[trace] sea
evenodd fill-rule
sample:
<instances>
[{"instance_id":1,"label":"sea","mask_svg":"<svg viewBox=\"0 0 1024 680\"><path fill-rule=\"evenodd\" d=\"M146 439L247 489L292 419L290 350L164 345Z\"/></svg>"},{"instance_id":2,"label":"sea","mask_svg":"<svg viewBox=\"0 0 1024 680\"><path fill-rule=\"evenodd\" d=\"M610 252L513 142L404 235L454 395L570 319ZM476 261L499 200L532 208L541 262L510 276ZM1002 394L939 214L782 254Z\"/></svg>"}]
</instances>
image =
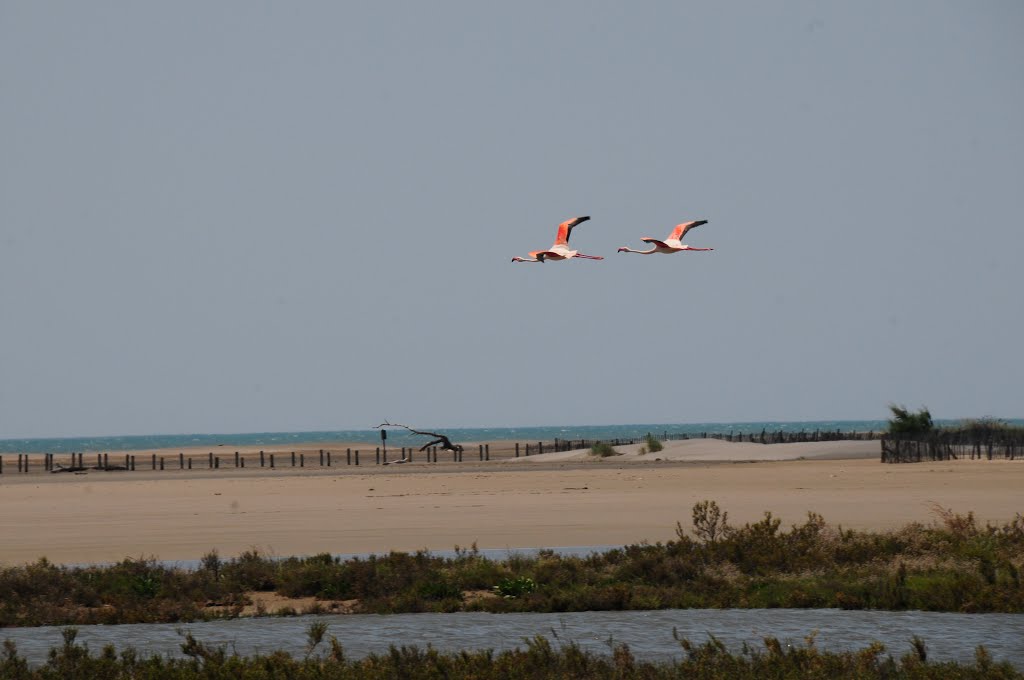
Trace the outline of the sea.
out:
<instances>
[{"instance_id":1,"label":"sea","mask_svg":"<svg viewBox=\"0 0 1024 680\"><path fill-rule=\"evenodd\" d=\"M649 433L659 436L717 434L740 434L783 431L788 432L840 431L845 432L880 432L887 429L887 420L836 420L832 421L761 421L717 423L669 423L544 426L477 428L421 428L445 434L456 443L487 442L504 440L528 442L577 439L600 440L640 438ZM104 452L195 447L237 446L258 446L273 448L333 442L370 443L380 442L380 429L356 429L290 432L269 432L222 434L166 434L49 438L0 439L0 453L40 453ZM386 428L389 446L411 446L423 443L424 437L411 434L398 427ZM1003 420L1012 425L1024 426L1024 419ZM955 424L960 420L936 420L936 425Z\"/></svg>"}]
</instances>

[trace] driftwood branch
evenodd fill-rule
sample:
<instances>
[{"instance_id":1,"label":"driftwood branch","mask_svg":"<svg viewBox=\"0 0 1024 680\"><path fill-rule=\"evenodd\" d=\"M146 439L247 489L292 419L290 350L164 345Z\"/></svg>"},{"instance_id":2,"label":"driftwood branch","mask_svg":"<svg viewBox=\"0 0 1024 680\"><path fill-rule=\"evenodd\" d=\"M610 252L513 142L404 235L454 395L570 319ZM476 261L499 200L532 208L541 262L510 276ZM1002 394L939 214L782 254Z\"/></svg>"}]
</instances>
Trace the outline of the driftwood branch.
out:
<instances>
[{"instance_id":1,"label":"driftwood branch","mask_svg":"<svg viewBox=\"0 0 1024 680\"><path fill-rule=\"evenodd\" d=\"M404 424L386 422L374 427L374 429L380 429L386 427L400 427L414 434L431 437L435 439L423 445L419 450L422 451L434 445L440 444L443 450L456 451L461 451L464 447L452 443L450 439L445 435L438 433L417 430Z\"/></svg>"}]
</instances>

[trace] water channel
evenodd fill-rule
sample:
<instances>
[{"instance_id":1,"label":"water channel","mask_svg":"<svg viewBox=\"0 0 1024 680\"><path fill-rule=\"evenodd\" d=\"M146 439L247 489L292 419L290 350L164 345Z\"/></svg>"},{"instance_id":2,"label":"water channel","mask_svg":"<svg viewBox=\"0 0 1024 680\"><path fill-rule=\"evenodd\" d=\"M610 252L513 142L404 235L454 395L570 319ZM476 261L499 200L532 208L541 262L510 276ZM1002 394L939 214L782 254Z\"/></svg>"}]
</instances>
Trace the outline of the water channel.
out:
<instances>
[{"instance_id":1,"label":"water channel","mask_svg":"<svg viewBox=\"0 0 1024 680\"><path fill-rule=\"evenodd\" d=\"M700 644L713 635L735 651L745 642L763 651L763 637L772 636L795 645L803 645L805 636L815 631L817 647L834 651L860 649L877 640L885 644L887 652L898 658L911 650L910 641L915 634L926 642L929 660L973 661L976 646L983 643L996 661L1009 661L1024 670L1024 614L964 614L952 613L774 609L768 610L732 610L679 610L504 614L479 613L315 616L250 618L185 624L146 624L78 627L77 643L84 643L96 654L107 643L121 649L132 647L142 654L180 656L184 632L189 631L199 640L245 656L283 650L300 657L305 653L306 629L312 621L321 620L328 624L328 636L336 636L350 657L360 657L401 645L430 646L442 650L487 649L501 650L524 646L524 639L543 634L555 645L572 641L596 653L609 653L609 641L628 644L637 657L645 659L680 658L683 653L672 632ZM34 665L44 663L49 649L62 644L61 627L0 628L0 638L14 640L20 653Z\"/></svg>"}]
</instances>

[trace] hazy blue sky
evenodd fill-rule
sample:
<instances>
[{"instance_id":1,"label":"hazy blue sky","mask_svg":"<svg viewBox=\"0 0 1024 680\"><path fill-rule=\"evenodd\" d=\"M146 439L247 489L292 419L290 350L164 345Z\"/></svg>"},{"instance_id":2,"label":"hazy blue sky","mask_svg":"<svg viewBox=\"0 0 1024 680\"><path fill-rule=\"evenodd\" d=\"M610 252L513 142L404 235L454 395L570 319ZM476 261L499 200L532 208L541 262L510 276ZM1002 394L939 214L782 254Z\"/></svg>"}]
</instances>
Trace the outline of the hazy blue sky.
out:
<instances>
[{"instance_id":1,"label":"hazy blue sky","mask_svg":"<svg viewBox=\"0 0 1024 680\"><path fill-rule=\"evenodd\" d=\"M355 3L341 2L3 2L0 9L0 437L365 428L388 419L427 427L882 418L890 401L929 406L935 417L1024 416L1024 276L1024 4L1017 2L526 2ZM594 218L573 232L573 246L607 260L512 265L509 258L550 245L558 222L584 213ZM643 257L614 252L696 217L711 220L686 239L715 252Z\"/></svg>"}]
</instances>

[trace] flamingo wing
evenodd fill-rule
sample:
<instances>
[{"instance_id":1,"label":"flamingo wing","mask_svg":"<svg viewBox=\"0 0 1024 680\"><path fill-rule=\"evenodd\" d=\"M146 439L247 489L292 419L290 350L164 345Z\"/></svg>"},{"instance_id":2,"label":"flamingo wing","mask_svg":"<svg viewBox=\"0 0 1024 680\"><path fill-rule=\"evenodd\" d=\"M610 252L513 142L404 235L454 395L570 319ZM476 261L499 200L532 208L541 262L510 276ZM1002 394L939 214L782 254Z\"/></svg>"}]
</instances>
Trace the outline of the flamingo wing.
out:
<instances>
[{"instance_id":1,"label":"flamingo wing","mask_svg":"<svg viewBox=\"0 0 1024 680\"><path fill-rule=\"evenodd\" d=\"M579 224L590 219L590 216L580 216L561 223L558 228L555 243L554 245L567 245L572 229Z\"/></svg>"},{"instance_id":2,"label":"flamingo wing","mask_svg":"<svg viewBox=\"0 0 1024 680\"><path fill-rule=\"evenodd\" d=\"M663 241L656 239L648 237L644 237L639 240L647 243L652 244L660 248L668 248L669 246Z\"/></svg>"},{"instance_id":3,"label":"flamingo wing","mask_svg":"<svg viewBox=\"0 0 1024 680\"><path fill-rule=\"evenodd\" d=\"M681 241L692 228L708 223L708 220L695 220L677 225L668 238Z\"/></svg>"}]
</instances>

